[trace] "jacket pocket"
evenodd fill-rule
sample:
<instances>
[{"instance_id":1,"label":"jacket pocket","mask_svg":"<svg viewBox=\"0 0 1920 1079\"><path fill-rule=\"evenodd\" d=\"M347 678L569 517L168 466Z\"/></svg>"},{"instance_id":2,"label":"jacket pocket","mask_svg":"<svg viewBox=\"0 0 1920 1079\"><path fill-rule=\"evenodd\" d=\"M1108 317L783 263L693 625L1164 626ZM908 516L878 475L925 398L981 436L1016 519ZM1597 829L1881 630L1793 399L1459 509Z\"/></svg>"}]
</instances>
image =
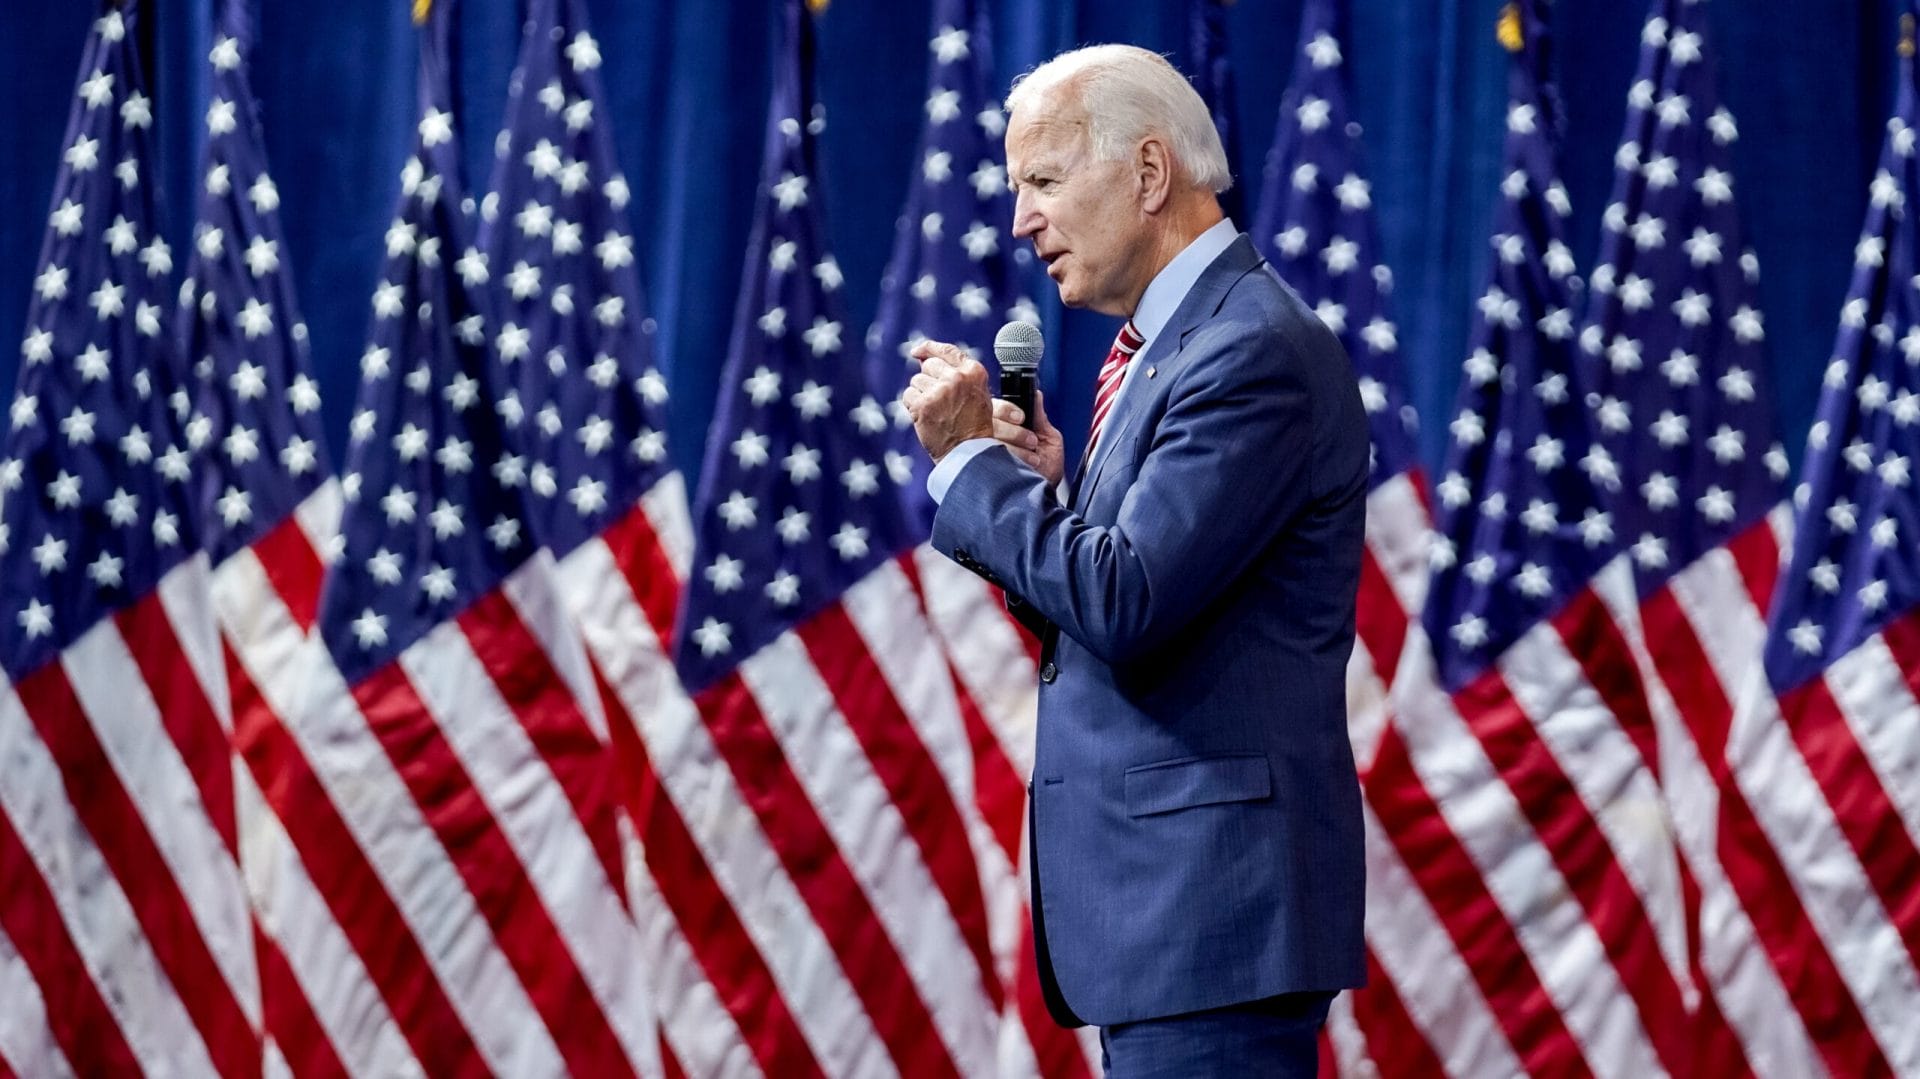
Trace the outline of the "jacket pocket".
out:
<instances>
[{"instance_id":1,"label":"jacket pocket","mask_svg":"<svg viewBox=\"0 0 1920 1079\"><path fill-rule=\"evenodd\" d=\"M1259 800L1272 796L1271 768L1264 754L1247 753L1175 759L1130 767L1124 774L1124 794L1127 812L1132 817L1149 816L1202 805Z\"/></svg>"}]
</instances>

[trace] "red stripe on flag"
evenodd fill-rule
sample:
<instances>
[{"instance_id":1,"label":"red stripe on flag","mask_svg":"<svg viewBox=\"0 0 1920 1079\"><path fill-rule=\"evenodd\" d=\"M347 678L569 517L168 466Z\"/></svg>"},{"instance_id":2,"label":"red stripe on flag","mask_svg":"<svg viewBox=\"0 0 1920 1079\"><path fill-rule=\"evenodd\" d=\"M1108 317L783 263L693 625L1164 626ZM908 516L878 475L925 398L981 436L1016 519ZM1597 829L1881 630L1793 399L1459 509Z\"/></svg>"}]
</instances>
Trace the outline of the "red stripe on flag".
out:
<instances>
[{"instance_id":1,"label":"red stripe on flag","mask_svg":"<svg viewBox=\"0 0 1920 1079\"><path fill-rule=\"evenodd\" d=\"M1411 620L1370 546L1364 549L1356 606L1356 634L1382 684L1391 686Z\"/></svg>"},{"instance_id":2,"label":"red stripe on flag","mask_svg":"<svg viewBox=\"0 0 1920 1079\"><path fill-rule=\"evenodd\" d=\"M48 663L17 684L19 699L60 769L66 794L125 894L154 953L203 1040L216 1069L223 1077L258 1076L261 1068L260 1042L193 918L191 908L131 798L122 785L60 662ZM125 722L123 715L103 718L105 722ZM157 593L140 603L158 605Z\"/></svg>"},{"instance_id":3,"label":"red stripe on flag","mask_svg":"<svg viewBox=\"0 0 1920 1079\"><path fill-rule=\"evenodd\" d=\"M1508 920L1489 893L1485 880L1423 785L1397 727L1390 723L1383 732L1365 791L1385 832L1449 933L1514 1050L1532 1074L1591 1078L1589 1066Z\"/></svg>"},{"instance_id":4,"label":"red stripe on flag","mask_svg":"<svg viewBox=\"0 0 1920 1079\"><path fill-rule=\"evenodd\" d=\"M1647 701L1646 691L1631 651L1614 620L1594 589L1586 587L1574 596L1551 621L1570 654L1579 663L1588 681L1601 697L1620 728L1639 749L1644 763L1657 780L1661 775L1657 732Z\"/></svg>"},{"instance_id":5,"label":"red stripe on flag","mask_svg":"<svg viewBox=\"0 0 1920 1079\"><path fill-rule=\"evenodd\" d=\"M1844 981L1803 908L1788 875L1729 770L1726 749L1734 711L1718 676L1669 585L1647 598L1641 609L1648 640L1660 642L1651 654L1662 683L1668 687L1718 788L1720 812L1718 848L1723 870L1822 1055L1836 1075L1863 1075L1888 1069Z\"/></svg>"},{"instance_id":6,"label":"red stripe on flag","mask_svg":"<svg viewBox=\"0 0 1920 1079\"><path fill-rule=\"evenodd\" d=\"M1408 1012L1390 977L1379 961L1372 946L1366 951L1367 979L1365 987L1350 992L1355 1021L1365 1037L1367 1057L1374 1062L1380 1074L1388 1076L1444 1076L1446 1069Z\"/></svg>"},{"instance_id":7,"label":"red stripe on flag","mask_svg":"<svg viewBox=\"0 0 1920 1079\"><path fill-rule=\"evenodd\" d=\"M1722 865L1819 1052L1834 1076L1892 1075L1892 1071L1838 969L1800 903L1790 877L1741 791L1730 783L1721 792L1718 847Z\"/></svg>"},{"instance_id":8,"label":"red stripe on flag","mask_svg":"<svg viewBox=\"0 0 1920 1079\"><path fill-rule=\"evenodd\" d=\"M205 810L230 855L237 857L238 848L231 740L208 699L204 687L179 642L168 615L156 593L118 612L113 619L157 706L160 718L198 790Z\"/></svg>"},{"instance_id":9,"label":"red stripe on flag","mask_svg":"<svg viewBox=\"0 0 1920 1079\"><path fill-rule=\"evenodd\" d=\"M681 583L642 505L636 504L625 516L602 531L598 537L607 547L667 654L672 654L674 624L681 591Z\"/></svg>"},{"instance_id":10,"label":"red stripe on flag","mask_svg":"<svg viewBox=\"0 0 1920 1079\"><path fill-rule=\"evenodd\" d=\"M1032 922L1029 918L1021 933L1016 974L1015 996L1019 1013L1037 1061L1039 1074L1050 1079L1077 1079L1091 1075L1088 1061L1076 1036L1056 1022L1048 1011L1039 977Z\"/></svg>"},{"instance_id":11,"label":"red stripe on flag","mask_svg":"<svg viewBox=\"0 0 1920 1079\"><path fill-rule=\"evenodd\" d=\"M1643 1029L1669 1071L1682 1075L1687 1057L1685 1009L1679 987L1659 949L1653 923L1592 813L1515 698L1498 668L1490 668L1454 695L1456 704L1581 905L1640 1014ZM1606 617L1604 609L1581 618Z\"/></svg>"},{"instance_id":12,"label":"red stripe on flag","mask_svg":"<svg viewBox=\"0 0 1920 1079\"><path fill-rule=\"evenodd\" d=\"M1863 870L1914 960L1920 963L1920 853L1822 676L1780 696L1781 712Z\"/></svg>"},{"instance_id":13,"label":"red stripe on flag","mask_svg":"<svg viewBox=\"0 0 1920 1079\"><path fill-rule=\"evenodd\" d=\"M266 1030L295 1074L303 1076L343 1076L349 1074L324 1029L311 1009L305 993L277 944L264 933L256 922L254 929L255 948L258 959Z\"/></svg>"},{"instance_id":14,"label":"red stripe on flag","mask_svg":"<svg viewBox=\"0 0 1920 1079\"><path fill-rule=\"evenodd\" d=\"M307 533L301 528L296 515L290 514L263 537L250 546L269 582L302 632L309 630L315 621L325 566Z\"/></svg>"},{"instance_id":15,"label":"red stripe on flag","mask_svg":"<svg viewBox=\"0 0 1920 1079\"><path fill-rule=\"evenodd\" d=\"M51 1032L77 1075L140 1075L141 1067L68 930L56 900L8 814L0 808L0 880L5 882L4 896L0 896L0 925L38 984Z\"/></svg>"},{"instance_id":16,"label":"red stripe on flag","mask_svg":"<svg viewBox=\"0 0 1920 1079\"><path fill-rule=\"evenodd\" d=\"M529 631L504 592L496 590L475 601L456 622L566 797L597 854L608 881L625 904L628 900L616 819L617 793L612 757L584 717L568 683L554 667L541 642Z\"/></svg>"},{"instance_id":17,"label":"red stripe on flag","mask_svg":"<svg viewBox=\"0 0 1920 1079\"><path fill-rule=\"evenodd\" d=\"M487 1066L434 974L421 945L291 735L281 723L229 646L225 653L234 709L236 745L341 930L349 939L424 1071L429 1075L486 1073Z\"/></svg>"},{"instance_id":18,"label":"red stripe on flag","mask_svg":"<svg viewBox=\"0 0 1920 1079\"><path fill-rule=\"evenodd\" d=\"M996 1011L1005 995L993 965L983 892L965 821L940 770L843 606L832 604L799 627L797 632L817 670L903 820L977 964L981 980Z\"/></svg>"},{"instance_id":19,"label":"red stripe on flag","mask_svg":"<svg viewBox=\"0 0 1920 1079\"><path fill-rule=\"evenodd\" d=\"M1763 518L1726 544L1725 548L1733 558L1756 608L1764 616L1771 608L1772 596L1780 575L1781 557L1778 540L1769 521Z\"/></svg>"},{"instance_id":20,"label":"red stripe on flag","mask_svg":"<svg viewBox=\"0 0 1920 1079\"><path fill-rule=\"evenodd\" d=\"M720 1001L734 1019L763 1072L769 1076L819 1076L824 1074L779 990L768 967L711 870L674 803L664 793L646 748L622 703L602 675L596 662L593 669L606 711L623 784L623 802L639 836L650 875Z\"/></svg>"},{"instance_id":21,"label":"red stripe on flag","mask_svg":"<svg viewBox=\"0 0 1920 1079\"><path fill-rule=\"evenodd\" d=\"M633 1067L525 870L434 717L396 659L353 685L352 693L368 723L461 876L501 950L522 983L569 1068L575 1075L633 1075Z\"/></svg>"},{"instance_id":22,"label":"red stripe on flag","mask_svg":"<svg viewBox=\"0 0 1920 1079\"><path fill-rule=\"evenodd\" d=\"M695 700L720 753L726 759L771 844L839 960L851 984L903 1076L957 1076L956 1069L899 954L790 765L754 699L736 672L698 694Z\"/></svg>"},{"instance_id":23,"label":"red stripe on flag","mask_svg":"<svg viewBox=\"0 0 1920 1079\"><path fill-rule=\"evenodd\" d=\"M1025 787L978 705L949 663L948 667L962 718L972 748L974 797L978 810L1012 865L1019 865L1021 835L1025 813Z\"/></svg>"},{"instance_id":24,"label":"red stripe on flag","mask_svg":"<svg viewBox=\"0 0 1920 1079\"><path fill-rule=\"evenodd\" d=\"M1681 869L1681 885L1688 939L1689 973L1699 991L1699 1004L1692 1017L1691 1057L1687 1062L1687 1074L1734 1078L1754 1075L1743 1046L1724 1015L1703 963L1703 950L1701 942L1701 893L1690 867L1683 862Z\"/></svg>"}]
</instances>

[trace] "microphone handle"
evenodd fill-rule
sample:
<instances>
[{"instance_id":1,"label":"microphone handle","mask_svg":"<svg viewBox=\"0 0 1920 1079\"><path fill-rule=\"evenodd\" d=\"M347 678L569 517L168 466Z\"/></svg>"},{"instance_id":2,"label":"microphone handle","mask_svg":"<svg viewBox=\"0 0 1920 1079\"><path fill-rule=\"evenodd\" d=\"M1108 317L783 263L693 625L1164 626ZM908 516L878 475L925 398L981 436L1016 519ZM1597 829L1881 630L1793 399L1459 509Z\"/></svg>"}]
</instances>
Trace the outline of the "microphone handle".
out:
<instances>
[{"instance_id":1,"label":"microphone handle","mask_svg":"<svg viewBox=\"0 0 1920 1079\"><path fill-rule=\"evenodd\" d=\"M1035 373L1033 369L1005 367L1001 372L999 397L1019 407L1024 417L1023 426L1030 430L1034 428Z\"/></svg>"}]
</instances>

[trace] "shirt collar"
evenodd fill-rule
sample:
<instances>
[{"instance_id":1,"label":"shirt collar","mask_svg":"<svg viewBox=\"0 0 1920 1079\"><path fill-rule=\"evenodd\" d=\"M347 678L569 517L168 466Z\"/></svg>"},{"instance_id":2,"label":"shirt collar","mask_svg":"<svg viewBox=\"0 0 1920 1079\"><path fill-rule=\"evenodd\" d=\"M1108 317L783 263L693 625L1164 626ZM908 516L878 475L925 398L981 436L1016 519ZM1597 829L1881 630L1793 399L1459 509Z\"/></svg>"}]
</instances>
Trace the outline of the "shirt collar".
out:
<instances>
[{"instance_id":1,"label":"shirt collar","mask_svg":"<svg viewBox=\"0 0 1920 1079\"><path fill-rule=\"evenodd\" d=\"M1237 239L1238 231L1229 219L1223 219L1196 237L1153 278L1144 292L1132 318L1135 329L1149 343L1159 335L1206 268Z\"/></svg>"}]
</instances>

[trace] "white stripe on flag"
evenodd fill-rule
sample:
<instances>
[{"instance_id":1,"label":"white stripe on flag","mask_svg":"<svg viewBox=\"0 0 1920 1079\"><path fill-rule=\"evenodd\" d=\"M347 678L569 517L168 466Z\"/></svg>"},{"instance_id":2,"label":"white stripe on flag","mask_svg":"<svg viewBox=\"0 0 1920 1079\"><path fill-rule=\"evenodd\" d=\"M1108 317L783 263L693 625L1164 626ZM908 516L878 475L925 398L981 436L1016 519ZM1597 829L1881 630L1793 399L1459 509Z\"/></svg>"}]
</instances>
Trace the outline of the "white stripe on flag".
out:
<instances>
[{"instance_id":1,"label":"white stripe on flag","mask_svg":"<svg viewBox=\"0 0 1920 1079\"><path fill-rule=\"evenodd\" d=\"M509 843L572 957L551 956L548 962L573 962L599 1003L629 1058L644 1075L659 1068L652 1016L641 977L637 932L570 801L458 625L445 621L401 654L398 660ZM546 577L545 564L534 558L513 575ZM522 585L526 593L551 589L551 583Z\"/></svg>"},{"instance_id":2,"label":"white stripe on flag","mask_svg":"<svg viewBox=\"0 0 1920 1079\"><path fill-rule=\"evenodd\" d=\"M1422 629L1412 625L1395 690L1401 713L1410 720L1399 725L1416 773L1482 877L1588 1062L1606 1074L1641 1077L1661 1070L1635 1007L1587 916L1547 849L1540 843L1519 804L1437 680Z\"/></svg>"},{"instance_id":3,"label":"white stripe on flag","mask_svg":"<svg viewBox=\"0 0 1920 1079\"><path fill-rule=\"evenodd\" d=\"M598 691L589 668L580 632L569 612L564 611L557 581L557 570L550 550L543 547L523 566L505 579L501 588L526 629L535 637L551 664L570 690L575 703L603 746L609 743L607 722Z\"/></svg>"},{"instance_id":4,"label":"white stripe on flag","mask_svg":"<svg viewBox=\"0 0 1920 1079\"><path fill-rule=\"evenodd\" d=\"M1920 1073L1920 1031L1904 1002L1916 999L1920 986L1902 940L1841 830L1816 780L1794 742L1763 672L1753 668L1738 698L1727 754L1734 776L1794 886L1807 915L1845 981L1881 1049L1897 1071ZM1725 657L1708 648L1719 669Z\"/></svg>"},{"instance_id":5,"label":"white stripe on flag","mask_svg":"<svg viewBox=\"0 0 1920 1079\"><path fill-rule=\"evenodd\" d=\"M20 1076L44 1076L50 1079L66 1079L74 1073L50 1028L44 1000L31 970L4 931L0 929L0 1001L6 1002L0 1008L0 1067ZM83 977L85 973L76 971L71 976Z\"/></svg>"},{"instance_id":6,"label":"white stripe on flag","mask_svg":"<svg viewBox=\"0 0 1920 1079\"><path fill-rule=\"evenodd\" d=\"M1920 845L1920 707L1897 660L1880 635L1872 636L1829 666L1824 677L1849 727L1907 833Z\"/></svg>"},{"instance_id":7,"label":"white stripe on flag","mask_svg":"<svg viewBox=\"0 0 1920 1079\"><path fill-rule=\"evenodd\" d=\"M885 1047L833 956L833 951L766 838L726 762L721 759L702 718L659 649L659 638L628 588L609 586L622 575L605 543L594 541L575 549L560 565L561 584L601 669L638 728L664 792L685 823L714 878L766 964L781 997L827 1074L887 1074L893 1070ZM668 1016L679 1014L669 1003Z\"/></svg>"},{"instance_id":8,"label":"white stripe on flag","mask_svg":"<svg viewBox=\"0 0 1920 1079\"><path fill-rule=\"evenodd\" d=\"M418 1075L421 1069L350 941L339 928L288 837L248 771L241 769L236 782L243 859L253 902L263 932L276 943L337 1056L353 1075L366 1077Z\"/></svg>"},{"instance_id":9,"label":"white stripe on flag","mask_svg":"<svg viewBox=\"0 0 1920 1079\"><path fill-rule=\"evenodd\" d=\"M742 663L739 671L833 841L862 887L932 1016L936 1028L962 1075L990 1069L993 1056L992 1020L969 949L904 822L796 634L785 633Z\"/></svg>"},{"instance_id":10,"label":"white stripe on flag","mask_svg":"<svg viewBox=\"0 0 1920 1079\"><path fill-rule=\"evenodd\" d=\"M213 616L209 596L212 585L205 552L199 552L162 576L157 592L179 645L223 728L230 734L232 730L230 698L217 623Z\"/></svg>"},{"instance_id":11,"label":"white stripe on flag","mask_svg":"<svg viewBox=\"0 0 1920 1079\"><path fill-rule=\"evenodd\" d=\"M0 678L0 760L6 761L6 782L0 782L0 812L7 815L47 886L88 970L70 972L73 977L92 977L126 1040L144 1067L202 1075L216 1074L207 1048L147 941L124 892L67 799L60 769L42 742L13 685Z\"/></svg>"},{"instance_id":12,"label":"white stripe on flag","mask_svg":"<svg viewBox=\"0 0 1920 1079\"><path fill-rule=\"evenodd\" d=\"M913 552L926 595L927 613L967 693L976 704L1023 783L1031 775L1037 703L1037 669L1002 601L983 581L931 547L923 544Z\"/></svg>"},{"instance_id":13,"label":"white stripe on flag","mask_svg":"<svg viewBox=\"0 0 1920 1079\"><path fill-rule=\"evenodd\" d=\"M1366 854L1366 937L1410 1017L1453 1076L1521 1075L1524 1071L1448 932L1436 916L1421 889L1406 868L1371 807L1363 804Z\"/></svg>"},{"instance_id":14,"label":"white stripe on flag","mask_svg":"<svg viewBox=\"0 0 1920 1079\"><path fill-rule=\"evenodd\" d=\"M507 1074L556 1074L565 1069L557 1047L512 968L499 949L464 882L365 719L317 634L303 643L307 674L304 699L277 698L273 684L259 686L277 714L290 718L287 727L382 884L423 949L436 979L492 1069Z\"/></svg>"},{"instance_id":15,"label":"white stripe on flag","mask_svg":"<svg viewBox=\"0 0 1920 1079\"><path fill-rule=\"evenodd\" d=\"M104 618L75 641L61 657L71 685L112 768L179 889L196 928L246 1018L256 1030L261 1025L260 990L250 912L239 868L213 823L196 783L166 730L163 717L114 621ZM202 603L202 616L188 621L213 621Z\"/></svg>"},{"instance_id":16,"label":"white stripe on flag","mask_svg":"<svg viewBox=\"0 0 1920 1079\"><path fill-rule=\"evenodd\" d=\"M1405 611L1416 612L1423 610L1429 580L1428 557L1430 542L1430 519L1410 473L1402 472L1384 482L1368 495L1365 532L1367 545L1373 552L1379 566Z\"/></svg>"},{"instance_id":17,"label":"white stripe on flag","mask_svg":"<svg viewBox=\"0 0 1920 1079\"><path fill-rule=\"evenodd\" d=\"M1659 950L1683 995L1691 983L1687 953L1687 929L1680 887L1679 862L1662 795L1650 762L1626 732L1552 624L1538 623L1500 657L1498 665L1516 702L1523 708L1606 839L1613 857L1632 886L1650 920ZM1626 609L1638 625L1630 565L1623 556L1605 566L1589 585L1611 613Z\"/></svg>"}]
</instances>

